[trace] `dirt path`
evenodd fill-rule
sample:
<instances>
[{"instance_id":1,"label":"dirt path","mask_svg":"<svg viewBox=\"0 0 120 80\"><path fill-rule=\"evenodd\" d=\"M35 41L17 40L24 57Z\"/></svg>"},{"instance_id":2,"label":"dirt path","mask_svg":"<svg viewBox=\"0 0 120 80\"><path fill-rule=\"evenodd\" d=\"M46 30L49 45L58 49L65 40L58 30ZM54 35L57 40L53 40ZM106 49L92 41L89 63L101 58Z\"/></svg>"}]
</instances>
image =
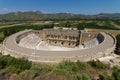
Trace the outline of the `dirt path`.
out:
<instances>
[{"instance_id":1,"label":"dirt path","mask_svg":"<svg viewBox=\"0 0 120 80\"><path fill-rule=\"evenodd\" d=\"M120 29L120 26L114 23L115 22L110 22L111 25L116 28Z\"/></svg>"},{"instance_id":2,"label":"dirt path","mask_svg":"<svg viewBox=\"0 0 120 80\"><path fill-rule=\"evenodd\" d=\"M16 26L23 25L27 24L25 23L21 23L19 24L15 24L4 26L0 26L0 29L3 28Z\"/></svg>"}]
</instances>

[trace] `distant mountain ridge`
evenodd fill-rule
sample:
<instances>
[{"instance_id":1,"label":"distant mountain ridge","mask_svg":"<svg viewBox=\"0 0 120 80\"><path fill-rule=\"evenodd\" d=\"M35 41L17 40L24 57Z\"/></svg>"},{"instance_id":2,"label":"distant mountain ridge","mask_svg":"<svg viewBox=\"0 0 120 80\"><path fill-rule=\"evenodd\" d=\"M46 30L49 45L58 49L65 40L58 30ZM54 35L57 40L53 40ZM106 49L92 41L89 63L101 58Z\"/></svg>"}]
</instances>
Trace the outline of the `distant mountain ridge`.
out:
<instances>
[{"instance_id":1,"label":"distant mountain ridge","mask_svg":"<svg viewBox=\"0 0 120 80\"><path fill-rule=\"evenodd\" d=\"M111 13L113 14L109 13L102 13L94 15L87 15L79 14L65 13L55 13L47 14L40 12L42 11L38 11L32 12L34 11L30 11L26 12L13 12L5 14L0 14L0 20L5 20L10 21L19 20L17 21L22 20L74 20L89 19L107 19L120 20L120 13Z\"/></svg>"}]
</instances>

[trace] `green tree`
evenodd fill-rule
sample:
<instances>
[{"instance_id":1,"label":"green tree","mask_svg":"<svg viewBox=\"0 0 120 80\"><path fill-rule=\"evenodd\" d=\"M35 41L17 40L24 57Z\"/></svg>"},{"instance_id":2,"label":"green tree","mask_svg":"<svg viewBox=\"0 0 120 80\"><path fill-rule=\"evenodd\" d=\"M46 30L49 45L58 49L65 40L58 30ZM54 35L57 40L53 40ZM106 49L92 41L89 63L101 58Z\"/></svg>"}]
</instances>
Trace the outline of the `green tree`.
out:
<instances>
[{"instance_id":1,"label":"green tree","mask_svg":"<svg viewBox=\"0 0 120 80\"><path fill-rule=\"evenodd\" d=\"M82 80L82 78L81 74L76 74L78 75L73 76L72 80Z\"/></svg>"},{"instance_id":2,"label":"green tree","mask_svg":"<svg viewBox=\"0 0 120 80\"><path fill-rule=\"evenodd\" d=\"M114 76L115 80L120 80L120 67L114 67L113 70L113 74L112 75Z\"/></svg>"},{"instance_id":3,"label":"green tree","mask_svg":"<svg viewBox=\"0 0 120 80\"><path fill-rule=\"evenodd\" d=\"M94 68L101 69L109 69L110 68L109 64L105 64L99 61L92 61L88 62L89 65Z\"/></svg>"},{"instance_id":4,"label":"green tree","mask_svg":"<svg viewBox=\"0 0 120 80\"><path fill-rule=\"evenodd\" d=\"M109 75L108 73L104 73L104 74L99 76L100 80L114 80L114 77Z\"/></svg>"},{"instance_id":5,"label":"green tree","mask_svg":"<svg viewBox=\"0 0 120 80\"><path fill-rule=\"evenodd\" d=\"M89 76L88 75L84 73L83 75L82 73L82 80L91 80Z\"/></svg>"},{"instance_id":6,"label":"green tree","mask_svg":"<svg viewBox=\"0 0 120 80\"><path fill-rule=\"evenodd\" d=\"M2 32L0 32L0 42L2 42L5 37L4 33Z\"/></svg>"},{"instance_id":7,"label":"green tree","mask_svg":"<svg viewBox=\"0 0 120 80\"><path fill-rule=\"evenodd\" d=\"M72 80L91 80L89 76L87 74L83 73L84 74L78 74L74 76L73 76Z\"/></svg>"},{"instance_id":8,"label":"green tree","mask_svg":"<svg viewBox=\"0 0 120 80\"><path fill-rule=\"evenodd\" d=\"M120 34L116 36L117 42L117 47L120 47Z\"/></svg>"}]
</instances>

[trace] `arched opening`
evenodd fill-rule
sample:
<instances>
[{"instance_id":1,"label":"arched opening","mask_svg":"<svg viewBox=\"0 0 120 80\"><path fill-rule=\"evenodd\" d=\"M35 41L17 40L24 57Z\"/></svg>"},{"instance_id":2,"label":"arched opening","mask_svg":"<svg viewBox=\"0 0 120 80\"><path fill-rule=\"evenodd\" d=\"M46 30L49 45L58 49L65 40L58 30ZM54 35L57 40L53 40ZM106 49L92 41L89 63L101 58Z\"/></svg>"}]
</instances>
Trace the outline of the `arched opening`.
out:
<instances>
[{"instance_id":1,"label":"arched opening","mask_svg":"<svg viewBox=\"0 0 120 80\"><path fill-rule=\"evenodd\" d=\"M61 42L61 45L65 44L63 43L65 42Z\"/></svg>"}]
</instances>

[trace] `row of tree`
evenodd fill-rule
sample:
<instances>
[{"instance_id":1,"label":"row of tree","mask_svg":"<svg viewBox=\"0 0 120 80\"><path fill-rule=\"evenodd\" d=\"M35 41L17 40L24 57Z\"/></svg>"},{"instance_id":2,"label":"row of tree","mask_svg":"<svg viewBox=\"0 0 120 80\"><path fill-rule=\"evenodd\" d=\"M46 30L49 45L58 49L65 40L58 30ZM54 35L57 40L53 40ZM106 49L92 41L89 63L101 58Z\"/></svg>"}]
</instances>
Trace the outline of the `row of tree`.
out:
<instances>
[{"instance_id":1,"label":"row of tree","mask_svg":"<svg viewBox=\"0 0 120 80\"><path fill-rule=\"evenodd\" d=\"M120 54L120 35L119 33L116 37L117 42L116 47L116 53L119 54Z\"/></svg>"}]
</instances>

